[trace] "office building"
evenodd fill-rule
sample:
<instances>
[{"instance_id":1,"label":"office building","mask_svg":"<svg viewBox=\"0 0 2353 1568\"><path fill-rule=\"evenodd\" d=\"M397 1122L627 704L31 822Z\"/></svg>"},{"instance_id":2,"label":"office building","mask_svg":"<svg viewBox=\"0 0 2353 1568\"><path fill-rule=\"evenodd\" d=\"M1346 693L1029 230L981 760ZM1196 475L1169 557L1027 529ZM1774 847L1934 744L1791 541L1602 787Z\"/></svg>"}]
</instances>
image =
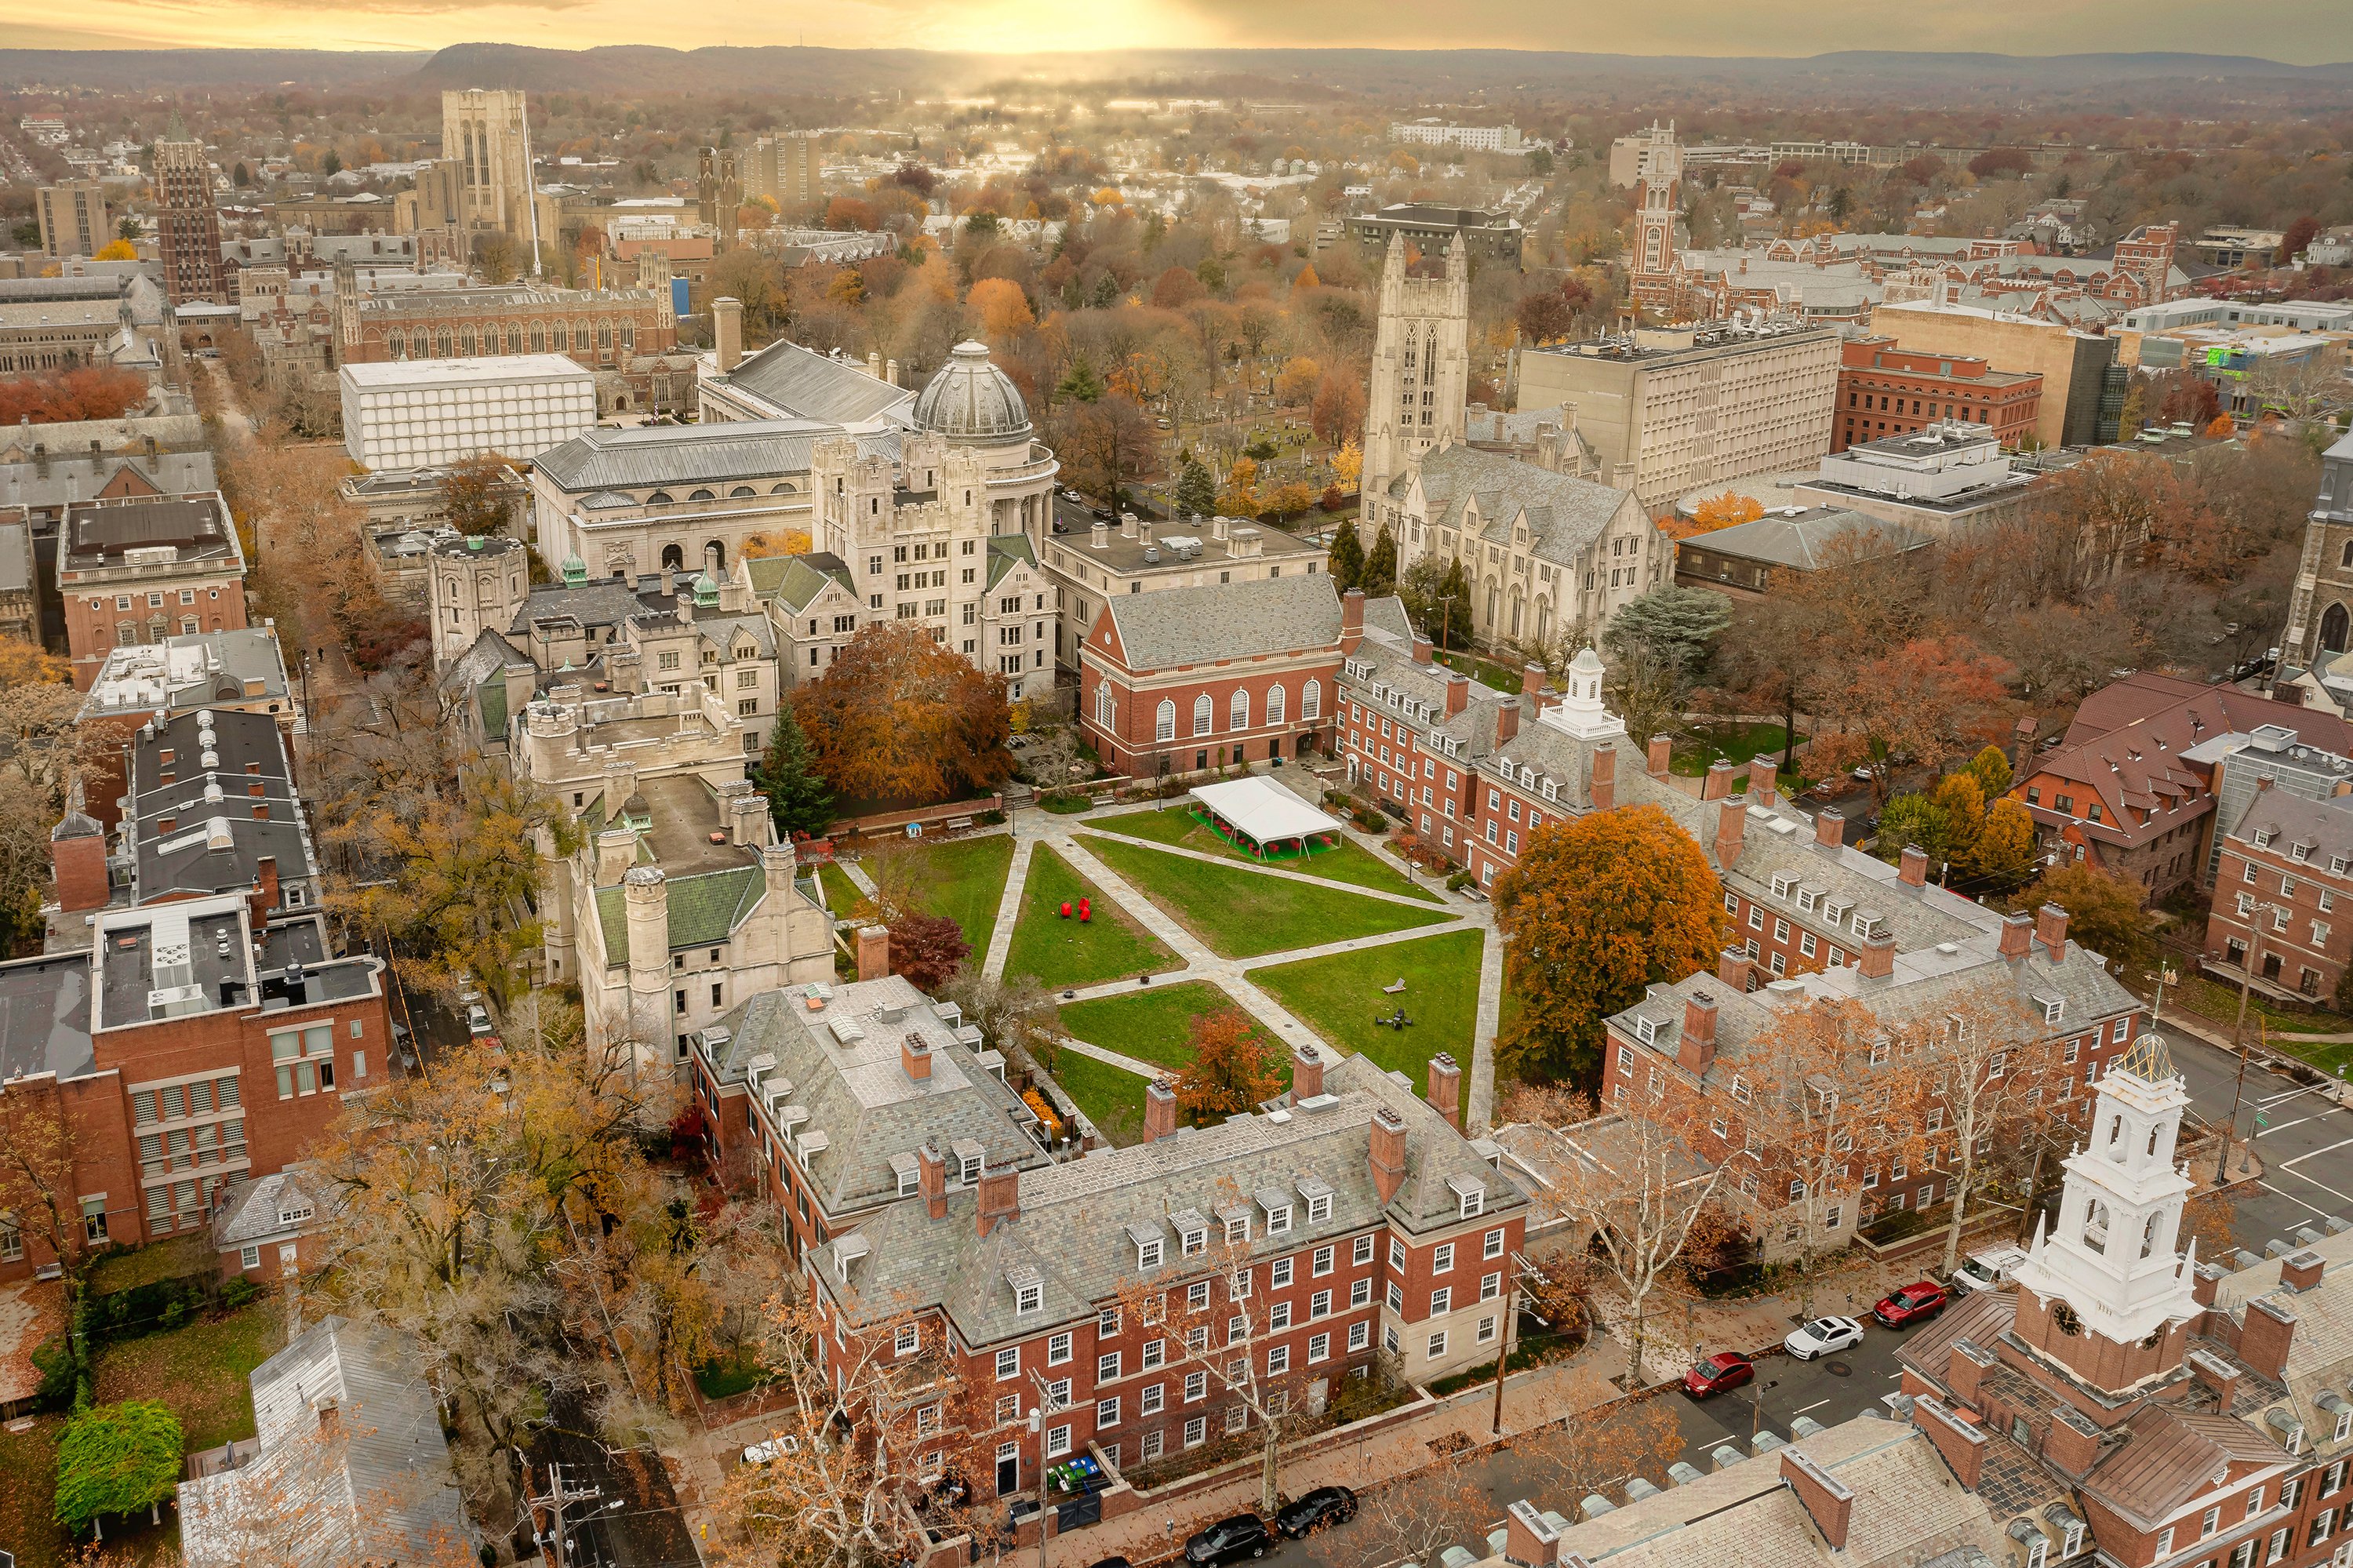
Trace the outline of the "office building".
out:
<instances>
[{"instance_id":1,"label":"office building","mask_svg":"<svg viewBox=\"0 0 2353 1568\"><path fill-rule=\"evenodd\" d=\"M167 298L174 306L193 302L227 303L217 211L215 206L212 166L202 140L187 134L175 112L167 133L153 143L153 186L157 207L155 217L159 256Z\"/></svg>"},{"instance_id":2,"label":"office building","mask_svg":"<svg viewBox=\"0 0 2353 1568\"><path fill-rule=\"evenodd\" d=\"M35 196L43 254L50 258L94 257L113 238L110 227L103 185L97 181L78 181L39 187Z\"/></svg>"},{"instance_id":3,"label":"office building","mask_svg":"<svg viewBox=\"0 0 2353 1568\"><path fill-rule=\"evenodd\" d=\"M1885 302L1873 313L1872 327L1899 349L1921 354L1978 359L1993 369L2042 376L2042 393L2034 426L2035 438L2045 447L2088 446L2116 440L2124 389L2122 366L2116 366L2117 340L2053 322L1982 306L1921 300Z\"/></svg>"},{"instance_id":4,"label":"office building","mask_svg":"<svg viewBox=\"0 0 2353 1568\"><path fill-rule=\"evenodd\" d=\"M1842 346L1831 452L1837 453L1853 445L1911 433L1948 422L1973 423L1988 429L2000 446L2012 449L2033 440L2042 395L2042 376L2034 372L1995 370L1981 357L1904 350L1892 338L1873 335L1849 339Z\"/></svg>"}]
</instances>

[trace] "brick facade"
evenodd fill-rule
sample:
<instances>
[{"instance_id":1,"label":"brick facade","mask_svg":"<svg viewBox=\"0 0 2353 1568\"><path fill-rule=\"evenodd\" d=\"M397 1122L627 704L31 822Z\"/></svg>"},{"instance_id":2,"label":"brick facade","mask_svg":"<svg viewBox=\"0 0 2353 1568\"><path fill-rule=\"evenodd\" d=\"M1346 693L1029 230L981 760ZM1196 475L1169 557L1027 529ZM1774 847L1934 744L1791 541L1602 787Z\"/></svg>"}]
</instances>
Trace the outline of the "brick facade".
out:
<instances>
[{"instance_id":1,"label":"brick facade","mask_svg":"<svg viewBox=\"0 0 2353 1568\"><path fill-rule=\"evenodd\" d=\"M2005 448L2014 448L2034 433L2040 413L2042 377L2039 373L1996 371L1982 358L1901 350L1891 337L1849 339L1842 346L1831 450L1833 453L1889 436L1913 433L1947 419L1971 422L1990 429Z\"/></svg>"}]
</instances>

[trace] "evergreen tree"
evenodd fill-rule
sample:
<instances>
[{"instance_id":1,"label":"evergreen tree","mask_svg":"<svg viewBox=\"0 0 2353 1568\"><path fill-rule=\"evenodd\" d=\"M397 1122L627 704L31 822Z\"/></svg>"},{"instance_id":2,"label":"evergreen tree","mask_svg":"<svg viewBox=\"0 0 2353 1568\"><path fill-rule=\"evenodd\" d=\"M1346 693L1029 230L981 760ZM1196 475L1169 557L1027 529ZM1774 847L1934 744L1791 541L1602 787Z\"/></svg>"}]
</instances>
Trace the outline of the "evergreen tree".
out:
<instances>
[{"instance_id":1,"label":"evergreen tree","mask_svg":"<svg viewBox=\"0 0 2353 1568\"><path fill-rule=\"evenodd\" d=\"M1216 485L1208 471L1197 456L1188 451L1184 456L1174 492L1175 505L1180 514L1190 515L1209 515L1215 511L1217 495Z\"/></svg>"},{"instance_id":2,"label":"evergreen tree","mask_svg":"<svg viewBox=\"0 0 2353 1568\"><path fill-rule=\"evenodd\" d=\"M1056 397L1089 404L1096 403L1104 396L1106 387L1087 360L1082 357L1074 365L1056 388Z\"/></svg>"},{"instance_id":3,"label":"evergreen tree","mask_svg":"<svg viewBox=\"0 0 2353 1568\"><path fill-rule=\"evenodd\" d=\"M1440 648L1452 649L1467 648L1472 641L1472 609L1471 590L1461 558L1451 560L1431 609L1431 624L1425 629Z\"/></svg>"},{"instance_id":4,"label":"evergreen tree","mask_svg":"<svg viewBox=\"0 0 2353 1568\"><path fill-rule=\"evenodd\" d=\"M778 832L788 838L795 832L816 838L828 832L833 818L833 800L824 778L815 773L807 739L789 703L780 705L770 746L762 764L762 781L769 800Z\"/></svg>"},{"instance_id":5,"label":"evergreen tree","mask_svg":"<svg viewBox=\"0 0 2353 1568\"><path fill-rule=\"evenodd\" d=\"M1361 584L1365 569L1365 552L1354 520L1343 520L1337 526L1330 547L1327 569L1339 591L1344 592Z\"/></svg>"},{"instance_id":6,"label":"evergreen tree","mask_svg":"<svg viewBox=\"0 0 2353 1568\"><path fill-rule=\"evenodd\" d=\"M1396 592L1398 568L1398 553L1395 540L1388 525L1384 523L1366 560L1361 579L1357 584L1369 598L1382 598Z\"/></svg>"}]
</instances>

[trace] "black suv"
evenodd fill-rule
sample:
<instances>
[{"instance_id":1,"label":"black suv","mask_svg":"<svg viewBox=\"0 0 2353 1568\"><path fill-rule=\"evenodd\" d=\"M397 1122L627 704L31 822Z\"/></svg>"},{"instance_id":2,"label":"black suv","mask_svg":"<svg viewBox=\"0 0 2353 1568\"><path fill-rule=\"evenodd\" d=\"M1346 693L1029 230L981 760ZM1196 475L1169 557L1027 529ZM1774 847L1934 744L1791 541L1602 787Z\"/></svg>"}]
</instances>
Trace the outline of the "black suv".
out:
<instances>
[{"instance_id":1,"label":"black suv","mask_svg":"<svg viewBox=\"0 0 2353 1568\"><path fill-rule=\"evenodd\" d=\"M1356 1514L1357 1505L1355 1492L1345 1487L1336 1485L1314 1489L1279 1510L1275 1518L1275 1530L1284 1538L1298 1539L1318 1530L1346 1521Z\"/></svg>"},{"instance_id":2,"label":"black suv","mask_svg":"<svg viewBox=\"0 0 2353 1568\"><path fill-rule=\"evenodd\" d=\"M1272 1542L1264 1521L1254 1513L1233 1516L1214 1524L1187 1539L1183 1554L1187 1564L1204 1565L1227 1563L1244 1558L1263 1557Z\"/></svg>"}]
</instances>

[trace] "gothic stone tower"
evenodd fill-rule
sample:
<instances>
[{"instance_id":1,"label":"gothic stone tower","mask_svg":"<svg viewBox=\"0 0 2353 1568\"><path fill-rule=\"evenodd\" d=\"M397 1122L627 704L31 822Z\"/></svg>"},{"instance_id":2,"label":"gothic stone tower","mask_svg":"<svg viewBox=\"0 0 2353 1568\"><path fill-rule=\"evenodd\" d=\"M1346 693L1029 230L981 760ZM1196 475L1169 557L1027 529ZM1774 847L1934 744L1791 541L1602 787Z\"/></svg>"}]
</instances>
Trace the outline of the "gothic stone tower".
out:
<instances>
[{"instance_id":1,"label":"gothic stone tower","mask_svg":"<svg viewBox=\"0 0 2353 1568\"><path fill-rule=\"evenodd\" d=\"M2089 1143L2067 1158L2063 1202L2052 1234L2038 1234L2028 1259L2016 1269L2019 1298L2013 1330L2020 1340L2091 1385L2114 1395L2162 1381L2181 1364L2190 1325L2203 1310L2193 1295L2194 1245L2186 1257L2175 1252L2189 1180L2176 1162L2176 1140L2188 1096L2159 1035L2147 1033L2099 1081Z\"/></svg>"},{"instance_id":2,"label":"gothic stone tower","mask_svg":"<svg viewBox=\"0 0 2353 1568\"><path fill-rule=\"evenodd\" d=\"M220 273L222 258L209 162L203 141L187 133L175 112L165 134L153 143L159 253L167 300L174 307L192 302L219 302L226 298Z\"/></svg>"},{"instance_id":3,"label":"gothic stone tower","mask_svg":"<svg viewBox=\"0 0 2353 1568\"><path fill-rule=\"evenodd\" d=\"M1672 125L1662 128L1655 123L1651 128L1635 190L1636 238L1630 276L1630 290L1640 304L1669 319L1685 313L1677 243L1683 156Z\"/></svg>"},{"instance_id":4,"label":"gothic stone tower","mask_svg":"<svg viewBox=\"0 0 2353 1568\"><path fill-rule=\"evenodd\" d=\"M2353 648L2353 435L2337 440L2325 454L2320 491L2308 522L2304 551L2294 586L2288 625L2281 642L2282 661L2309 667L2319 658Z\"/></svg>"},{"instance_id":5,"label":"gothic stone tower","mask_svg":"<svg viewBox=\"0 0 2353 1568\"><path fill-rule=\"evenodd\" d=\"M1404 236L1392 235L1379 288L1377 337L1370 371L1362 467L1364 494L1374 495L1425 450L1461 440L1468 382L1469 249L1460 235L1447 246L1444 275L1437 278L1408 277Z\"/></svg>"}]
</instances>

